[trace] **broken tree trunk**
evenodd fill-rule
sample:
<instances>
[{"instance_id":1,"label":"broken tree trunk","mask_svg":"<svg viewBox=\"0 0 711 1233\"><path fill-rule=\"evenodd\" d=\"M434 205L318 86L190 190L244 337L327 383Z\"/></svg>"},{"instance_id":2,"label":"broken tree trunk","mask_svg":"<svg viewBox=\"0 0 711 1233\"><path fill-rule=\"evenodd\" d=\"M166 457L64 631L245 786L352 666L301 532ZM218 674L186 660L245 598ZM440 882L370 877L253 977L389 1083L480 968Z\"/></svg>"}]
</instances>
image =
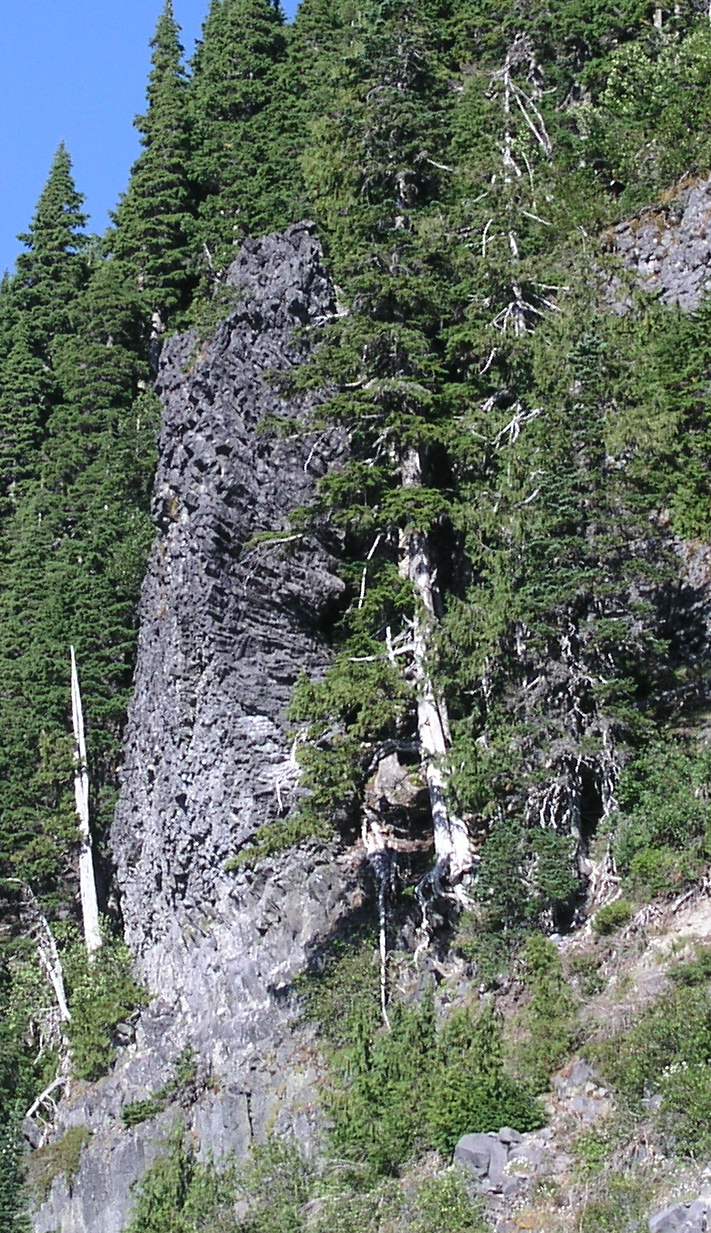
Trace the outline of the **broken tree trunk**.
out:
<instances>
[{"instance_id":1,"label":"broken tree trunk","mask_svg":"<svg viewBox=\"0 0 711 1233\"><path fill-rule=\"evenodd\" d=\"M393 854L388 845L387 836L376 815L367 810L362 830L364 846L375 878L378 898L379 940L380 962L380 992L381 1010L385 1026L390 1030L390 1023L387 1011L388 997L388 977L387 973L388 945L387 929L388 921L388 899L393 881Z\"/></svg>"},{"instance_id":2,"label":"broken tree trunk","mask_svg":"<svg viewBox=\"0 0 711 1233\"><path fill-rule=\"evenodd\" d=\"M19 879L10 878L5 880L21 887L26 911L32 923L34 937L40 962L53 989L56 999L60 1023L67 1023L71 1021L71 1015L68 1005L60 956L47 919L42 911L34 893L28 884Z\"/></svg>"},{"instance_id":3,"label":"broken tree trunk","mask_svg":"<svg viewBox=\"0 0 711 1233\"><path fill-rule=\"evenodd\" d=\"M428 786L433 824L436 861L433 869L420 886L421 898L429 887L436 897L465 898L460 884L462 876L471 868L473 860L471 841L467 826L451 809L448 802L445 761L450 741L449 721L445 700L436 689L432 679L430 663L433 630L439 617L439 599L427 535L411 525L400 536L400 574L412 583L416 596L413 637L414 672L417 692L418 728L422 764ZM403 488L417 488L423 483L419 449L409 446L400 465Z\"/></svg>"},{"instance_id":4,"label":"broken tree trunk","mask_svg":"<svg viewBox=\"0 0 711 1233\"><path fill-rule=\"evenodd\" d=\"M88 957L91 962L102 945L94 870L89 811L89 788L82 702L74 646L70 648L71 658L71 684L72 714L75 745L75 772L74 776L75 796L80 839L79 872L84 936Z\"/></svg>"}]
</instances>

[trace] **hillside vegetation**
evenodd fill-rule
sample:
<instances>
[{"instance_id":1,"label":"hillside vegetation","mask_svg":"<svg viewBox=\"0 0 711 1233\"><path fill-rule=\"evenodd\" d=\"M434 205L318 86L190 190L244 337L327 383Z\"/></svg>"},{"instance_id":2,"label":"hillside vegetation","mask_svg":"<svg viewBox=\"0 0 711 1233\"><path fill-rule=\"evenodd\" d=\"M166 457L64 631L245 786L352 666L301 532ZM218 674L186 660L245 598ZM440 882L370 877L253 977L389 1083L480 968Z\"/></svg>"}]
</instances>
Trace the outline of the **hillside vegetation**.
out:
<instances>
[{"instance_id":1,"label":"hillside vegetation","mask_svg":"<svg viewBox=\"0 0 711 1233\"><path fill-rule=\"evenodd\" d=\"M671 901L697 886L709 865L711 768L704 706L711 653L706 626L681 564L711 533L711 305L686 313L636 286L610 245L615 225L653 208L668 226L680 191L711 173L711 26L705 7L683 0L671 9L622 0L303 0L293 26L269 0L213 0L194 56L186 67L170 0L155 32L140 155L105 236L89 236L67 150L59 147L18 261L0 288L0 1221L7 1233L24 1228L18 1123L70 1049L76 1074L91 1080L112 1064L114 1027L143 1002L122 946L106 845L136 650L139 593L152 534L149 510L160 406L151 386L163 337L193 327L199 340L230 310L226 270L244 238L314 219L340 305L295 381L324 392L315 429L337 422L348 432L350 460L321 481L317 508L299 511L293 532L328 521L338 532L345 597L332 625L333 665L323 681L300 680L290 709L308 794L297 817L259 833L239 864L309 837L354 839L369 811L368 784L393 753L429 786L436 859L401 869L401 905L441 955L457 951L485 998L439 1022L428 998L392 1005L384 1031L377 987L357 996L342 1039L322 1042L331 1063L334 1149L353 1168L352 1194L375 1187L384 1213L423 1233L476 1233L481 1218L454 1180L421 1178L410 1192L393 1180L408 1160L450 1150L465 1130L539 1127L546 1116L537 1097L582 1040L572 989L598 969L563 972L544 935L582 925L589 907L614 899L595 917L598 947L646 903ZM336 1181L308 1176L310 1165L277 1144L253 1161L254 1218L231 1225L235 1181L198 1167L179 1136L140 1196L131 1233L202 1229L301 1230L304 1206L317 1194L309 1229L373 1229L366 1204L359 1217L336 1209ZM595 1063L631 1108L664 1071L661 1133L679 1154L707 1151L708 975L687 976ZM76 647L86 708L93 833L107 944L93 967L81 955L68 646ZM48 920L64 963L72 1025L64 1032L34 947L39 910ZM515 972L528 984L529 1012L519 1050L508 1039L495 994ZM443 750L422 752L422 708L427 699L442 718ZM320 1023L333 960L309 1004ZM338 960L347 985L359 973L356 952ZM371 853L398 864L381 833ZM626 303L613 312L611 286L623 285Z\"/></svg>"}]
</instances>

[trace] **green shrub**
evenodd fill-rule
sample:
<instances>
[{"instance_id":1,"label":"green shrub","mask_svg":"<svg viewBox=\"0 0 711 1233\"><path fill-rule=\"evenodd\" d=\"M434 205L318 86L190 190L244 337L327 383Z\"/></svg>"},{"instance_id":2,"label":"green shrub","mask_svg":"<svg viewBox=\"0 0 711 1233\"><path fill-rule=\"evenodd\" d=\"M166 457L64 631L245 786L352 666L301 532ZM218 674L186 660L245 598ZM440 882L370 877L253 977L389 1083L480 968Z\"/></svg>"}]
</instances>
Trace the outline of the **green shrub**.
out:
<instances>
[{"instance_id":1,"label":"green shrub","mask_svg":"<svg viewBox=\"0 0 711 1233\"><path fill-rule=\"evenodd\" d=\"M530 1000L522 1018L527 1037L516 1049L516 1062L518 1071L527 1084L536 1092L544 1091L548 1087L551 1074L560 1066L576 1045L578 1039L577 1012L575 1001L564 978L560 957L554 943L539 934L529 938L523 950L524 980L530 992Z\"/></svg>"},{"instance_id":2,"label":"green shrub","mask_svg":"<svg viewBox=\"0 0 711 1233\"><path fill-rule=\"evenodd\" d=\"M525 1087L506 1075L502 1057L501 1025L492 1007L477 1015L459 1008L437 1029L431 1000L411 1008L396 1002L389 1008L390 1031L383 1028L379 997L379 965L375 937L369 930L350 943L335 942L319 971L312 971L295 983L306 1018L319 1023L332 1077L327 1103L334 1123L334 1147L345 1159L365 1164L376 1176L395 1172L404 1161L430 1147L450 1152L460 1135L475 1130L497 1130L506 1123L522 1130L543 1124L541 1109Z\"/></svg>"},{"instance_id":3,"label":"green shrub","mask_svg":"<svg viewBox=\"0 0 711 1233\"><path fill-rule=\"evenodd\" d=\"M581 1233L619 1233L623 1229L628 1233L646 1233L649 1205L655 1193L645 1176L633 1173L618 1175L605 1175L605 1195L586 1203L578 1227Z\"/></svg>"},{"instance_id":4,"label":"green shrub","mask_svg":"<svg viewBox=\"0 0 711 1233\"><path fill-rule=\"evenodd\" d=\"M495 988L503 982L510 966L513 952L521 940L522 932L514 929L503 932L494 931L484 928L476 912L465 911L460 918L452 944L452 948L460 953L463 958L474 965L477 979L480 985L488 989Z\"/></svg>"},{"instance_id":5,"label":"green shrub","mask_svg":"<svg viewBox=\"0 0 711 1233\"><path fill-rule=\"evenodd\" d=\"M491 1007L477 1016L462 1008L454 1012L437 1032L432 1005L428 1003L409 1009L398 1003L390 1008L391 1030L371 1034L364 1023L340 1063L328 1106L334 1122L334 1147L348 1159L364 1161L378 1174L393 1173L409 1158L432 1146L448 1154L463 1133L493 1130L506 1123L523 1131L543 1125L542 1110L526 1089L508 1076L503 1067L500 1022Z\"/></svg>"},{"instance_id":6,"label":"green shrub","mask_svg":"<svg viewBox=\"0 0 711 1233\"><path fill-rule=\"evenodd\" d=\"M621 815L614 843L614 853L618 867L638 895L648 898L658 895L673 895L697 881L707 857L707 847L711 826L711 805L706 788L711 776L710 753L705 750L695 751L672 739L656 741L630 763L621 776L619 794Z\"/></svg>"},{"instance_id":7,"label":"green shrub","mask_svg":"<svg viewBox=\"0 0 711 1233\"><path fill-rule=\"evenodd\" d=\"M301 1233L305 1226L302 1209L310 1196L314 1173L313 1165L305 1158L294 1141L272 1138L265 1144L254 1148L247 1166L237 1178L237 1191L250 1202L250 1214L242 1227L244 1233Z\"/></svg>"},{"instance_id":8,"label":"green shrub","mask_svg":"<svg viewBox=\"0 0 711 1233\"><path fill-rule=\"evenodd\" d=\"M550 828L536 828L531 835L530 844L534 859L531 874L531 885L539 900L539 910L544 910L550 906L555 908L570 901L579 888L579 878L574 868L575 850L575 843L571 836L561 834Z\"/></svg>"},{"instance_id":9,"label":"green shrub","mask_svg":"<svg viewBox=\"0 0 711 1233\"><path fill-rule=\"evenodd\" d=\"M515 819L505 819L494 824L482 848L475 894L486 914L485 927L491 931L520 932L522 927L530 929L538 925L543 914L552 909L554 913L574 896L580 884L574 868L574 843L570 836L539 827L528 829Z\"/></svg>"},{"instance_id":10,"label":"green shrub","mask_svg":"<svg viewBox=\"0 0 711 1233\"><path fill-rule=\"evenodd\" d=\"M167 1101L157 1094L147 1098L131 1102L122 1109L121 1118L123 1125L127 1128L131 1128L152 1118L164 1111Z\"/></svg>"},{"instance_id":11,"label":"green shrub","mask_svg":"<svg viewBox=\"0 0 711 1233\"><path fill-rule=\"evenodd\" d=\"M659 1086L663 1099L659 1114L659 1124L674 1149L682 1154L697 1157L708 1157L711 1152L711 1062L690 1063L683 1061L670 1067L666 1074L661 1076Z\"/></svg>"},{"instance_id":12,"label":"green shrub","mask_svg":"<svg viewBox=\"0 0 711 1233\"><path fill-rule=\"evenodd\" d=\"M247 846L225 863L225 872L235 872L245 867L253 868L260 862L288 850L309 839L315 839L326 842L333 837L334 831L322 819L314 818L302 812L298 812L286 818L267 823L261 827Z\"/></svg>"},{"instance_id":13,"label":"green shrub","mask_svg":"<svg viewBox=\"0 0 711 1233\"><path fill-rule=\"evenodd\" d=\"M598 910L593 919L592 925L594 932L602 936L608 936L629 922L632 912L632 905L624 899L619 899Z\"/></svg>"},{"instance_id":14,"label":"green shrub","mask_svg":"<svg viewBox=\"0 0 711 1233\"><path fill-rule=\"evenodd\" d=\"M436 1067L432 1076L423 1075L429 1137L432 1145L447 1153L452 1151L458 1139L465 1133L497 1130L506 1124L522 1132L538 1128L546 1122L542 1108L532 1096L529 1086L513 1080L504 1069L500 1019L491 1006L474 1016L469 1010L459 1009L450 1014L437 1036Z\"/></svg>"},{"instance_id":15,"label":"green shrub","mask_svg":"<svg viewBox=\"0 0 711 1233\"><path fill-rule=\"evenodd\" d=\"M679 985L693 986L711 983L711 947L698 947L693 960L676 964L669 971L670 978Z\"/></svg>"},{"instance_id":16,"label":"green shrub","mask_svg":"<svg viewBox=\"0 0 711 1233\"><path fill-rule=\"evenodd\" d=\"M33 1152L28 1167L28 1188L32 1197L38 1205L46 1200L56 1178L61 1176L69 1189L78 1171L82 1151L92 1136L86 1127L70 1127L59 1139Z\"/></svg>"},{"instance_id":17,"label":"green shrub","mask_svg":"<svg viewBox=\"0 0 711 1233\"><path fill-rule=\"evenodd\" d=\"M183 1128L179 1126L165 1144L165 1148L140 1180L136 1188L136 1199L133 1217L125 1233L191 1233L195 1226L188 1222L184 1212L194 1186L197 1167L192 1150L183 1133Z\"/></svg>"},{"instance_id":18,"label":"green shrub","mask_svg":"<svg viewBox=\"0 0 711 1233\"><path fill-rule=\"evenodd\" d=\"M29 1221L25 1215L26 1197L23 1191L24 1174L21 1149L18 1136L12 1123L0 1124L0 1228L5 1233L30 1233Z\"/></svg>"},{"instance_id":19,"label":"green shrub","mask_svg":"<svg viewBox=\"0 0 711 1233\"><path fill-rule=\"evenodd\" d=\"M427 1181L417 1191L415 1197L415 1210L405 1226L411 1233L486 1233L490 1227L481 1210L469 1199L461 1178L456 1172L450 1171L442 1176Z\"/></svg>"},{"instance_id":20,"label":"green shrub","mask_svg":"<svg viewBox=\"0 0 711 1233\"><path fill-rule=\"evenodd\" d=\"M601 1063L606 1078L629 1100L637 1100L649 1092L657 1091L664 1073L684 1065L711 1062L711 999L704 988L682 986L671 989L642 1014L638 1022L629 1030L593 1047L592 1053Z\"/></svg>"},{"instance_id":21,"label":"green shrub","mask_svg":"<svg viewBox=\"0 0 711 1233\"><path fill-rule=\"evenodd\" d=\"M322 966L297 977L293 987L300 1001L304 1018L319 1025L319 1032L323 1041L335 1048L346 1047L365 1023L368 1034L375 1032L382 1021L380 1005L380 971L377 937L372 929L368 929L349 941L335 940L322 960Z\"/></svg>"},{"instance_id":22,"label":"green shrub","mask_svg":"<svg viewBox=\"0 0 711 1233\"><path fill-rule=\"evenodd\" d=\"M530 888L526 878L529 859L528 836L523 827L516 821L505 819L493 827L482 848L480 867L475 890L476 898L487 912L489 928L493 931L518 925L529 920L533 913Z\"/></svg>"},{"instance_id":23,"label":"green shrub","mask_svg":"<svg viewBox=\"0 0 711 1233\"><path fill-rule=\"evenodd\" d=\"M634 1105L645 1095L659 1094L662 1098L658 1119L660 1128L679 1152L698 1156L711 1152L711 999L707 985L695 984L695 973L690 983L677 984L648 1009L631 1029L593 1047L589 1052L608 1082ZM688 972L691 965L679 965Z\"/></svg>"},{"instance_id":24,"label":"green shrub","mask_svg":"<svg viewBox=\"0 0 711 1233\"><path fill-rule=\"evenodd\" d=\"M113 1035L118 1024L129 1017L138 1008L147 1004L149 995L137 984L132 974L132 960L129 950L122 942L110 939L106 941L92 963L88 962L86 951L81 943L75 943L64 956L65 974L72 1017L68 1030L72 1046L75 1073L78 1078L94 1081L108 1071L115 1057Z\"/></svg>"},{"instance_id":25,"label":"green shrub","mask_svg":"<svg viewBox=\"0 0 711 1233\"><path fill-rule=\"evenodd\" d=\"M572 975L577 979L580 991L584 997L592 997L601 992L607 986L607 979L599 973L600 961L594 954L589 952L574 952L569 959L569 968Z\"/></svg>"},{"instance_id":26,"label":"green shrub","mask_svg":"<svg viewBox=\"0 0 711 1233\"><path fill-rule=\"evenodd\" d=\"M378 1174L393 1173L401 1163L428 1147L423 1100L427 1081L433 1078L436 1061L434 1012L430 1003L420 1009L394 1005L390 1011L391 1031L372 1031L367 1017L355 1023L352 1037L344 1056L335 1061L335 1082L327 1104L334 1124L333 1135L335 1149L347 1159L366 1162Z\"/></svg>"},{"instance_id":27,"label":"green shrub","mask_svg":"<svg viewBox=\"0 0 711 1233\"><path fill-rule=\"evenodd\" d=\"M137 1185L134 1213L125 1233L303 1233L304 1227L301 1210L308 1197L313 1170L292 1142L273 1139L254 1149L249 1160L239 1172L233 1163L221 1168L197 1164L192 1146L182 1127L178 1126L166 1142L162 1151ZM234 1213L235 1199L245 1197L250 1205L249 1216L238 1220Z\"/></svg>"},{"instance_id":28,"label":"green shrub","mask_svg":"<svg viewBox=\"0 0 711 1233\"><path fill-rule=\"evenodd\" d=\"M346 1171L341 1161L316 1167L306 1159L293 1140L272 1139L252 1149L249 1159L238 1167L234 1162L220 1170L213 1165L199 1165L183 1130L177 1127L157 1159L137 1185L134 1215L125 1233L308 1233L393 1233L393 1229L407 1229L414 1233L486 1233L488 1227L478 1207L470 1201L458 1172L453 1169L434 1177L412 1175L402 1180L376 1178L359 1170ZM236 1217L235 1200L246 1201L246 1214Z\"/></svg>"},{"instance_id":29,"label":"green shrub","mask_svg":"<svg viewBox=\"0 0 711 1233\"><path fill-rule=\"evenodd\" d=\"M458 1171L450 1170L442 1175L424 1180L408 1178L405 1185L393 1179L382 1180L371 1190L364 1193L342 1193L326 1199L313 1224L309 1221L309 1229L316 1233L388 1233L392 1230L408 1229L408 1233L488 1233L489 1227L480 1210L469 1198Z\"/></svg>"},{"instance_id":30,"label":"green shrub","mask_svg":"<svg viewBox=\"0 0 711 1233\"><path fill-rule=\"evenodd\" d=\"M629 881L639 896L648 899L664 895L675 895L699 879L703 866L703 862L700 856L692 851L680 851L667 846L662 848L644 848L633 855L629 862Z\"/></svg>"},{"instance_id":31,"label":"green shrub","mask_svg":"<svg viewBox=\"0 0 711 1233\"><path fill-rule=\"evenodd\" d=\"M186 1091L197 1082L197 1061L195 1053L191 1046L186 1046L174 1063L174 1074L172 1079L166 1084L152 1093L150 1097L132 1102L124 1107L121 1114L121 1120L128 1129L156 1116L164 1110L171 1099Z\"/></svg>"}]
</instances>

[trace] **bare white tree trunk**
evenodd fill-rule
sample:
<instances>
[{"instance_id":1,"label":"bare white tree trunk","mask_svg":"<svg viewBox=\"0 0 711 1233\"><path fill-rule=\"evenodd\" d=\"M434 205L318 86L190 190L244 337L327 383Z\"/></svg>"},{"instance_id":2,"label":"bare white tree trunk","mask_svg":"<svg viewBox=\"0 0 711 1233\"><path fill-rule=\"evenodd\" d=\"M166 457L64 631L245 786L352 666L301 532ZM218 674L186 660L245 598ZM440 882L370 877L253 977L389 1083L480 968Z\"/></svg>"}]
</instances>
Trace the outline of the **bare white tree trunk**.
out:
<instances>
[{"instance_id":1,"label":"bare white tree trunk","mask_svg":"<svg viewBox=\"0 0 711 1233\"><path fill-rule=\"evenodd\" d=\"M20 886L23 892L26 908L33 923L35 941L40 962L54 991L61 1023L67 1023L72 1020L66 996L62 964L56 944L48 922L41 909L34 893L28 884L18 879L10 878L8 881Z\"/></svg>"},{"instance_id":2,"label":"bare white tree trunk","mask_svg":"<svg viewBox=\"0 0 711 1233\"><path fill-rule=\"evenodd\" d=\"M429 660L432 647L432 633L438 617L436 579L426 534L411 526L403 531L400 538L400 573L412 583L418 600L414 620L413 645L414 667L418 698L418 726L422 763L428 786L433 824L436 862L432 877L434 893L442 895L441 878L446 877L451 892L461 898L460 878L472 865L472 847L468 829L463 821L451 809L448 803L445 760L451 740L446 702L433 685ZM411 446L407 450L401 465L402 485L406 488L417 488L423 483L419 450Z\"/></svg>"},{"instance_id":3,"label":"bare white tree trunk","mask_svg":"<svg viewBox=\"0 0 711 1233\"><path fill-rule=\"evenodd\" d=\"M48 1109L52 1122L56 1113L56 1104L51 1095L59 1088L66 1090L71 1082L72 1058L70 1044L65 1028L72 1018L67 999L62 963L49 923L43 912L31 887L20 879L10 878L5 880L21 887L25 910L31 922L31 933L37 949L38 958L55 995L58 1021L58 1074L32 1104L24 1117L33 1119L43 1107ZM47 1125L40 1141L40 1146L52 1127Z\"/></svg>"},{"instance_id":4,"label":"bare white tree trunk","mask_svg":"<svg viewBox=\"0 0 711 1233\"><path fill-rule=\"evenodd\" d=\"M381 1010L385 1026L390 1030L390 1023L387 1011L388 997L388 939L387 934L388 912L388 896L393 874L393 856L388 846L387 836L376 815L368 811L363 821L362 834L364 846L375 877L378 895L379 941L380 963L380 992Z\"/></svg>"},{"instance_id":5,"label":"bare white tree trunk","mask_svg":"<svg viewBox=\"0 0 711 1233\"><path fill-rule=\"evenodd\" d=\"M72 714L75 744L75 773L74 778L76 809L80 836L79 872L84 935L89 961L93 960L102 943L94 870L89 812L89 790L83 713L74 646L70 648L71 658L71 684Z\"/></svg>"}]
</instances>

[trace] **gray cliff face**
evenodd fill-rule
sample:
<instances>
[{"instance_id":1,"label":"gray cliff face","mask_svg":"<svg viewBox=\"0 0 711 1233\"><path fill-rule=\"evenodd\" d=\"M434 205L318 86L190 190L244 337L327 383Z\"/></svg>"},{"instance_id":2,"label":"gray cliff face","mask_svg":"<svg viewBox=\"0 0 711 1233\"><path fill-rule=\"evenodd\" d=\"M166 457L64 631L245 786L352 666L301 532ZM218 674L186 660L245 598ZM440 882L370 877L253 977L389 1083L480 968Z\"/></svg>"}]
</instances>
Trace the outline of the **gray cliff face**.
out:
<instances>
[{"instance_id":1,"label":"gray cliff face","mask_svg":"<svg viewBox=\"0 0 711 1233\"><path fill-rule=\"evenodd\" d=\"M335 300L311 226L302 223L281 235L246 243L228 276L237 298L234 311L202 348L191 335L172 339L163 350L158 386L165 407L154 507L158 533L145 582L135 692L127 732L123 788L111 840L127 937L153 998L111 1075L95 1086L78 1086L62 1109L58 1131L84 1124L93 1134L70 1192L60 1178L34 1222L36 1233L121 1233L131 1214L130 1184L141 1174L180 1115L203 1157L242 1152L271 1128L293 1128L307 1145L320 1133L316 1097L320 1063L309 1031L294 1025L294 1008L285 992L312 952L364 898L358 854L305 846L249 872L225 874L224 865L263 823L285 815L295 801L297 773L287 741L286 707L299 672L320 673L329 662L323 627L342 590L326 543L289 531L289 514L313 499L317 477L344 456L345 442L337 431L292 435L278 429L307 415L313 395L284 399L273 377L302 363L313 344L299 329L331 319ZM170 1080L175 1056L188 1044L196 1051L204 1084L184 1103L128 1131L120 1121L121 1109ZM265 532L288 542L258 541Z\"/></svg>"},{"instance_id":2,"label":"gray cliff face","mask_svg":"<svg viewBox=\"0 0 711 1233\"><path fill-rule=\"evenodd\" d=\"M657 295L664 304L673 305L689 311L695 310L711 286L711 179L683 183L663 207L647 211L639 219L619 224L614 230L614 247L638 286ZM618 312L625 312L631 302L619 279L614 279L612 290L613 308Z\"/></svg>"}]
</instances>

